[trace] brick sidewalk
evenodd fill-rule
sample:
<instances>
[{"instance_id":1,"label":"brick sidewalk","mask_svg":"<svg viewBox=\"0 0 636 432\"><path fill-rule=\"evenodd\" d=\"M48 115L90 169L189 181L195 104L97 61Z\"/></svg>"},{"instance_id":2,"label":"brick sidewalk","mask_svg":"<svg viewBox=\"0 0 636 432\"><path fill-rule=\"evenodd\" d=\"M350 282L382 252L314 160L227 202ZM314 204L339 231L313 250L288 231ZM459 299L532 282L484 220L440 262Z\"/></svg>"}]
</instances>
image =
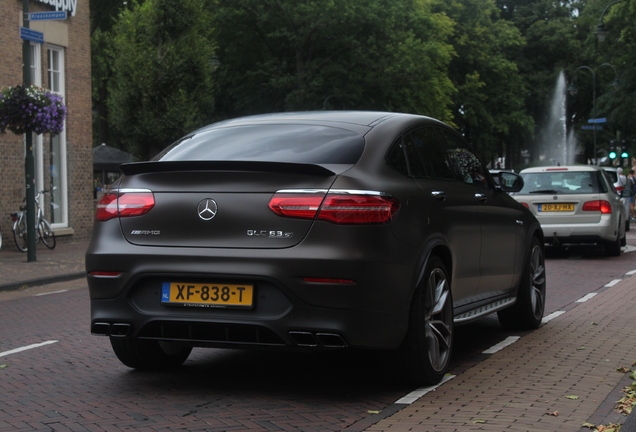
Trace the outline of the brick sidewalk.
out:
<instances>
[{"instance_id":1,"label":"brick sidewalk","mask_svg":"<svg viewBox=\"0 0 636 432\"><path fill-rule=\"evenodd\" d=\"M13 290L25 286L33 286L85 277L84 256L89 242L58 244L52 251L40 244L36 248L36 262L27 262L27 253L20 252L12 242L5 242L0 250L0 291Z\"/></svg>"},{"instance_id":2,"label":"brick sidewalk","mask_svg":"<svg viewBox=\"0 0 636 432\"><path fill-rule=\"evenodd\" d=\"M418 431L439 432L481 430L490 431L581 431L583 422L607 420L598 418L597 410L603 405L612 404L605 410L610 413L616 400L605 400L625 379L626 373L616 372L619 367L631 367L636 359L636 277L628 277L615 286L604 290L586 302L582 303L501 351L490 356L395 414L366 429L368 431Z\"/></svg>"}]
</instances>

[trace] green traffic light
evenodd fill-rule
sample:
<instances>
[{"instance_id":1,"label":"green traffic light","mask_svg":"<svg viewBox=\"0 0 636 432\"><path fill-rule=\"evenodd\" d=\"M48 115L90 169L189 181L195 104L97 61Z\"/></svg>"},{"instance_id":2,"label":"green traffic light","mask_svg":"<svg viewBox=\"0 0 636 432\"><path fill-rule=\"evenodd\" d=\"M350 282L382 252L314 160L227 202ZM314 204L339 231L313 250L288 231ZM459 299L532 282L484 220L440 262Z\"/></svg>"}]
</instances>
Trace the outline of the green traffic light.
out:
<instances>
[{"instance_id":1,"label":"green traffic light","mask_svg":"<svg viewBox=\"0 0 636 432\"><path fill-rule=\"evenodd\" d=\"M611 151L609 154L609 158L611 159L615 159L617 157L617 153L615 151Z\"/></svg>"},{"instance_id":2,"label":"green traffic light","mask_svg":"<svg viewBox=\"0 0 636 432\"><path fill-rule=\"evenodd\" d=\"M628 154L626 151L623 151L621 154L621 158L628 158L629 155Z\"/></svg>"}]
</instances>

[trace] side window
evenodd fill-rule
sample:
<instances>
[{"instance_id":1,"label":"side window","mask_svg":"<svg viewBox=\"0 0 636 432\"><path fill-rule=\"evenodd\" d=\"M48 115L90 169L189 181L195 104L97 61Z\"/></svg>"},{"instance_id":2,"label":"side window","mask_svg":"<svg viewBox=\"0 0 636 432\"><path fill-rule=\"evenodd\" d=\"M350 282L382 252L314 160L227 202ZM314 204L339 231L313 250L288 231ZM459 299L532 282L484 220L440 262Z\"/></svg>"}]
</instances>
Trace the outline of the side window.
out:
<instances>
[{"instance_id":1,"label":"side window","mask_svg":"<svg viewBox=\"0 0 636 432\"><path fill-rule=\"evenodd\" d=\"M451 167L448 152L436 130L430 127L422 127L412 131L407 134L407 140L411 145L424 170L426 176L448 180L456 180L456 177Z\"/></svg>"},{"instance_id":2,"label":"side window","mask_svg":"<svg viewBox=\"0 0 636 432\"><path fill-rule=\"evenodd\" d=\"M386 157L386 161L387 165L402 174L406 176L410 176L410 173L403 143L403 138L399 137L393 144L387 153Z\"/></svg>"},{"instance_id":3,"label":"side window","mask_svg":"<svg viewBox=\"0 0 636 432\"><path fill-rule=\"evenodd\" d=\"M445 130L440 130L446 140L453 165L464 183L470 184L487 189L489 188L488 180L486 172L483 166L476 155L470 150L466 144L460 137L449 131Z\"/></svg>"},{"instance_id":4,"label":"side window","mask_svg":"<svg viewBox=\"0 0 636 432\"><path fill-rule=\"evenodd\" d=\"M417 178L422 178L426 176L426 173L412 143L407 136L402 136L395 142L387 154L386 158L386 162L388 166L396 170L405 176Z\"/></svg>"}]
</instances>

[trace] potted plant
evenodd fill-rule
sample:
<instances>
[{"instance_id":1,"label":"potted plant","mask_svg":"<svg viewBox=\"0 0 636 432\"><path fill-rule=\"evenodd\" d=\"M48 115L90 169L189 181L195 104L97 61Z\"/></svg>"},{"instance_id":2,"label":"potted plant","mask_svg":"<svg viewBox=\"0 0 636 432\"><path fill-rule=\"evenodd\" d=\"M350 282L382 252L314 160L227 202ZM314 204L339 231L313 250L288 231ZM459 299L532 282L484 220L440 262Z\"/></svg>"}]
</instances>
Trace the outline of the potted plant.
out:
<instances>
[{"instance_id":1,"label":"potted plant","mask_svg":"<svg viewBox=\"0 0 636 432\"><path fill-rule=\"evenodd\" d=\"M37 134L48 133L55 135L59 134L63 129L67 110L60 96L45 89L32 85L18 85L8 87L0 91L0 133L4 133L8 130L19 135L24 134L28 129Z\"/></svg>"}]
</instances>

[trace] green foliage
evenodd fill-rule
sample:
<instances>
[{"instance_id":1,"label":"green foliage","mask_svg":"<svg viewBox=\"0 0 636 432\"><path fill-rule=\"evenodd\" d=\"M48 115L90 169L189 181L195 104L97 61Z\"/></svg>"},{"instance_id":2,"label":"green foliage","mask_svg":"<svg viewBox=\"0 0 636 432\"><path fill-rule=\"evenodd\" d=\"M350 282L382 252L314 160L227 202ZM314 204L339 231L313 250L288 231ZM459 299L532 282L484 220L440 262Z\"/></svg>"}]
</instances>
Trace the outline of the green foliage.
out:
<instances>
[{"instance_id":1,"label":"green foliage","mask_svg":"<svg viewBox=\"0 0 636 432\"><path fill-rule=\"evenodd\" d=\"M611 32L606 41L599 44L592 33L610 0L144 0L124 2L120 0L91 0L93 95L99 139L145 158L185 133L209 121L241 115L281 111L333 109L365 109L410 112L437 117L458 127L488 161L500 155L518 167L521 150L529 150L533 160L538 162L542 147L535 140L549 113L550 100L560 71L564 69L568 83L576 83L579 93L567 101L568 128L579 131L579 139L587 148L587 156L591 158L592 134L579 129L593 113L593 90L597 90L597 116L609 118L604 130L598 133L599 148L605 148L610 139L636 140L635 104L636 88L636 0L623 0L607 9L603 22ZM609 67L599 68L594 87L590 73L578 67L586 65L594 70L606 62L615 66L622 86L618 93L609 88L615 76Z\"/></svg>"},{"instance_id":2,"label":"green foliage","mask_svg":"<svg viewBox=\"0 0 636 432\"><path fill-rule=\"evenodd\" d=\"M112 63L113 73L108 82L108 104L110 125L122 147L144 158L151 156L176 139L204 123L210 118L213 101L213 74L214 47L211 36L210 18L204 7L204 0L149 0L129 10L123 10L112 31Z\"/></svg>"},{"instance_id":3,"label":"green foliage","mask_svg":"<svg viewBox=\"0 0 636 432\"><path fill-rule=\"evenodd\" d=\"M369 109L414 112L450 120L450 96L454 90L446 72L453 50L447 41L452 29L452 23L445 15L431 12L429 0L376 0L367 2L346 0L301 0L287 1L265 0L221 0L216 15L216 36L219 46L219 61L217 109L228 116L277 111L306 110L326 108Z\"/></svg>"},{"instance_id":4,"label":"green foliage","mask_svg":"<svg viewBox=\"0 0 636 432\"><path fill-rule=\"evenodd\" d=\"M454 84L458 90L454 98L454 121L468 140L473 142L478 151L487 159L502 154L508 142L514 142L520 134L529 134L533 125L533 119L524 112L524 97L527 91L515 60L515 53L522 49L524 41L519 31L511 22L501 19L494 0L454 0L440 2L438 7L456 22L452 43L457 54L451 64L450 75Z\"/></svg>"}]
</instances>

